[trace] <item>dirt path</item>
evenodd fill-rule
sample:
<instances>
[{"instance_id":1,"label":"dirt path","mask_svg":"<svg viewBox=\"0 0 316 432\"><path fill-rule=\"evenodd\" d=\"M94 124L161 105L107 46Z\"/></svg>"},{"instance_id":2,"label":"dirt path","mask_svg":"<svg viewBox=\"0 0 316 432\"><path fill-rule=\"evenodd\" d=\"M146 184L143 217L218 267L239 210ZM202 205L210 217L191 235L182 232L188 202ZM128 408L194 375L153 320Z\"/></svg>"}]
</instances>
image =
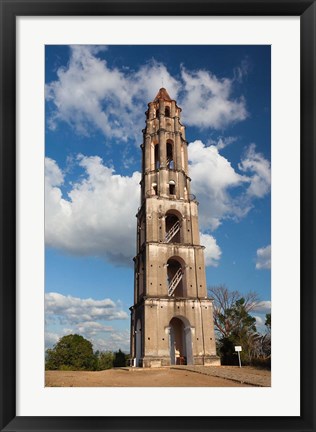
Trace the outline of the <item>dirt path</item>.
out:
<instances>
[{"instance_id":1,"label":"dirt path","mask_svg":"<svg viewBox=\"0 0 316 432\"><path fill-rule=\"evenodd\" d=\"M207 366L199 366L189 365L187 366L174 366L171 368L179 368L190 371L215 377L223 378L237 382L250 385L263 387L267 387L271 386L271 372L269 371L251 367L226 366L217 367Z\"/></svg>"},{"instance_id":2,"label":"dirt path","mask_svg":"<svg viewBox=\"0 0 316 432\"><path fill-rule=\"evenodd\" d=\"M48 387L141 387L250 387L246 384L199 372L182 369L161 368L147 369L118 368L103 371L93 372L69 371L46 371L45 385Z\"/></svg>"}]
</instances>

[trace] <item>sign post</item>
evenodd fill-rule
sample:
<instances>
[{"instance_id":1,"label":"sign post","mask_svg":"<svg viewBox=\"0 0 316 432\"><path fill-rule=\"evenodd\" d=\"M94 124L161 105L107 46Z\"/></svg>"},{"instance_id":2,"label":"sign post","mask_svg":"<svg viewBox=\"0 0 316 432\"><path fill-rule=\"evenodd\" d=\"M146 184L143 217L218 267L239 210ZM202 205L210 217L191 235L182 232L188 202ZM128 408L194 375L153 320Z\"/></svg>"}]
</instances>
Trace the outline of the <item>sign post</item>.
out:
<instances>
[{"instance_id":1,"label":"sign post","mask_svg":"<svg viewBox=\"0 0 316 432\"><path fill-rule=\"evenodd\" d=\"M242 347L240 346L235 346L235 350L238 354L239 363L239 367L241 367L241 365L240 352L242 351Z\"/></svg>"}]
</instances>

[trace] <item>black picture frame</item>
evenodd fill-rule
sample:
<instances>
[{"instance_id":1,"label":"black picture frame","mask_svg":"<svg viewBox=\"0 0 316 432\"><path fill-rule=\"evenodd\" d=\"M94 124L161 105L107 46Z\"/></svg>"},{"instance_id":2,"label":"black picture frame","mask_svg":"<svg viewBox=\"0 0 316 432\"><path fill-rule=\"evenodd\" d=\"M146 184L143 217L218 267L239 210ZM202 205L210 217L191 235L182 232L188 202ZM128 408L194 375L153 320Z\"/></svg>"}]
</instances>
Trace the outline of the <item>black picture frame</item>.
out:
<instances>
[{"instance_id":1,"label":"black picture frame","mask_svg":"<svg viewBox=\"0 0 316 432\"><path fill-rule=\"evenodd\" d=\"M0 322L1 351L0 356L0 431L157 431L195 430L205 431L315 431L315 334L315 228L315 175L316 61L316 6L314 1L290 0L242 0L186 0L153 1L105 0L63 0L0 0L1 56L1 154L1 214L0 255L1 259ZM142 417L16 417L16 222L16 155L15 140L16 84L15 80L16 60L16 16L98 16L102 15L154 16L162 15L175 16L257 16L300 16L301 30L301 211L301 299L301 415L297 417L208 417L207 413L202 417Z\"/></svg>"}]
</instances>

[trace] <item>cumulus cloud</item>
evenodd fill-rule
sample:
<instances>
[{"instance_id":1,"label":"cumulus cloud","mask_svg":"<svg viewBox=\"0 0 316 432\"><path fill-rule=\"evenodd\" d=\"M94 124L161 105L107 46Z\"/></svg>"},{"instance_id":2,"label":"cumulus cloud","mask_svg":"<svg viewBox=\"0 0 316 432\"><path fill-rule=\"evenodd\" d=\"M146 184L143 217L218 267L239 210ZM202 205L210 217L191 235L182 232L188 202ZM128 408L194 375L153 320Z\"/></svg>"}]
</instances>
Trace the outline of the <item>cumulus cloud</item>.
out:
<instances>
[{"instance_id":1,"label":"cumulus cloud","mask_svg":"<svg viewBox=\"0 0 316 432\"><path fill-rule=\"evenodd\" d=\"M111 262L125 264L131 264L131 259L135 252L135 216L137 209L137 205L139 201L139 189L140 173L135 172L130 178L115 174L114 169L105 166L99 157L85 157L81 155L77 158L77 162L84 172L84 176L75 183L68 194L68 199L64 199L60 187L64 180L61 170L52 159L46 158L45 197L45 236L47 245L64 250L75 255L87 255L100 256Z\"/></svg>"},{"instance_id":2,"label":"cumulus cloud","mask_svg":"<svg viewBox=\"0 0 316 432\"><path fill-rule=\"evenodd\" d=\"M57 72L58 79L46 85L46 100L51 104L48 119L48 124L51 129L55 130L59 122L67 122L78 134L87 135L96 129L102 132L105 137L125 141L130 138L137 138L145 120L138 114L144 111L146 101L152 100L160 87L162 77L173 97L177 96L179 84L169 73L163 64L153 61L144 65L136 72L109 67L106 61L97 56L103 48L85 45L75 45L70 47L71 52L68 66L59 68Z\"/></svg>"},{"instance_id":3,"label":"cumulus cloud","mask_svg":"<svg viewBox=\"0 0 316 432\"><path fill-rule=\"evenodd\" d=\"M248 116L244 97L233 99L232 95L235 79L219 78L207 71L202 70L190 71L182 66L180 78L176 80L169 72L163 63L152 60L135 71L109 66L106 60L100 57L99 53L103 50L101 46L78 45L70 46L70 59L67 65L58 69L57 73L58 79L46 84L46 99L48 103L48 125L53 130L57 128L59 122L65 122L81 135L89 135L91 131L99 130L108 138L126 141L130 138L137 138L145 120L138 114L146 109L146 103L154 98L161 85L162 80L171 97L178 100L183 109L184 115L184 120L187 124L204 128L221 128L231 123L244 120Z\"/></svg>"},{"instance_id":4,"label":"cumulus cloud","mask_svg":"<svg viewBox=\"0 0 316 432\"><path fill-rule=\"evenodd\" d=\"M190 177L194 180L191 185L192 191L198 198L200 205L199 219L202 229L216 229L220 224L223 217L231 214L238 213L238 209L235 205L232 197L229 191L233 188L239 186L245 181L243 177L235 171L228 160L221 155L215 146L206 146L199 140L189 144L188 148Z\"/></svg>"},{"instance_id":5,"label":"cumulus cloud","mask_svg":"<svg viewBox=\"0 0 316 432\"><path fill-rule=\"evenodd\" d=\"M212 235L200 233L200 241L201 245L205 246L204 257L205 255L205 264L206 266L210 266L217 267L222 253L220 248L217 243L215 238Z\"/></svg>"},{"instance_id":6,"label":"cumulus cloud","mask_svg":"<svg viewBox=\"0 0 316 432\"><path fill-rule=\"evenodd\" d=\"M233 84L233 80L226 78L219 78L209 72L204 70L190 71L182 67L182 78L184 85L184 95L181 101L184 112L183 118L186 124L203 128L213 128L217 129L222 128L233 122L245 120L248 114L247 112L245 100L242 96L238 99L231 99Z\"/></svg>"},{"instance_id":7,"label":"cumulus cloud","mask_svg":"<svg viewBox=\"0 0 316 432\"><path fill-rule=\"evenodd\" d=\"M268 246L261 248L258 249L257 252L256 269L270 269L271 267L271 245L268 245Z\"/></svg>"},{"instance_id":8,"label":"cumulus cloud","mask_svg":"<svg viewBox=\"0 0 316 432\"><path fill-rule=\"evenodd\" d=\"M128 317L127 313L120 308L117 304L110 299L97 300L90 298L84 299L76 297L62 295L59 293L51 292L45 294L45 311L47 320L51 322L57 320L62 323L79 324L89 323L84 325L91 325L90 323L96 321L107 321L127 319Z\"/></svg>"},{"instance_id":9,"label":"cumulus cloud","mask_svg":"<svg viewBox=\"0 0 316 432\"><path fill-rule=\"evenodd\" d=\"M46 331L45 334L45 346L47 347L51 347L57 343L60 337L57 333L53 333L53 332Z\"/></svg>"},{"instance_id":10,"label":"cumulus cloud","mask_svg":"<svg viewBox=\"0 0 316 432\"><path fill-rule=\"evenodd\" d=\"M45 317L46 321L45 344L47 348L54 346L62 336L70 334L79 334L91 341L95 349L105 349L114 350L120 348L128 349L128 338L125 331L121 332L110 325L108 325L108 321L121 320L125 320L129 318L128 314L122 309L119 304L110 299L97 300L90 298L82 298L69 296L54 292L45 293ZM120 333L123 333L125 337L119 338Z\"/></svg>"},{"instance_id":11,"label":"cumulus cloud","mask_svg":"<svg viewBox=\"0 0 316 432\"><path fill-rule=\"evenodd\" d=\"M96 328L92 332L86 331L86 328L81 328L80 323L78 326L74 326L70 328L57 330L54 332L45 331L45 345L46 349L51 348L59 341L59 339L66 335L73 334L79 334L81 335L92 343L94 351L98 350L101 351L116 351L120 349L125 352L129 352L130 336L129 330L119 330L111 328L104 330L101 328Z\"/></svg>"},{"instance_id":12,"label":"cumulus cloud","mask_svg":"<svg viewBox=\"0 0 316 432\"><path fill-rule=\"evenodd\" d=\"M251 144L247 150L245 156L239 165L239 169L243 172L247 173L252 172L251 181L249 187L247 191L248 195L260 198L264 196L269 192L271 185L271 171L270 162L260 153L256 152L256 148L255 144Z\"/></svg>"},{"instance_id":13,"label":"cumulus cloud","mask_svg":"<svg viewBox=\"0 0 316 432\"><path fill-rule=\"evenodd\" d=\"M188 148L190 177L194 180L191 185L192 191L197 197L200 204L199 214L200 224L203 230L209 229L214 230L221 224L222 220L228 218L239 219L247 215L252 207L252 200L255 198L261 198L269 192L268 181L270 170L268 161L261 155L256 153L254 145L246 154L245 159L242 160L241 165L247 167L247 176L243 172L238 173L227 159L220 154L218 147L213 145L207 146L201 140L197 140L189 144ZM261 193L253 193L252 190L259 190L259 185L266 185L261 187ZM250 160L259 162L248 165L247 164ZM260 169L263 165L266 169Z\"/></svg>"},{"instance_id":14,"label":"cumulus cloud","mask_svg":"<svg viewBox=\"0 0 316 432\"><path fill-rule=\"evenodd\" d=\"M105 336L101 338L96 336L92 338L94 349L97 349L101 351L116 351L120 349L127 353L130 351L130 334L129 330L120 330L118 331L108 332Z\"/></svg>"},{"instance_id":15,"label":"cumulus cloud","mask_svg":"<svg viewBox=\"0 0 316 432\"><path fill-rule=\"evenodd\" d=\"M90 322L86 322L77 324L77 327L80 332L83 333L95 334L100 331L111 331L114 329L110 326L106 326L98 322L92 321L88 321Z\"/></svg>"}]
</instances>

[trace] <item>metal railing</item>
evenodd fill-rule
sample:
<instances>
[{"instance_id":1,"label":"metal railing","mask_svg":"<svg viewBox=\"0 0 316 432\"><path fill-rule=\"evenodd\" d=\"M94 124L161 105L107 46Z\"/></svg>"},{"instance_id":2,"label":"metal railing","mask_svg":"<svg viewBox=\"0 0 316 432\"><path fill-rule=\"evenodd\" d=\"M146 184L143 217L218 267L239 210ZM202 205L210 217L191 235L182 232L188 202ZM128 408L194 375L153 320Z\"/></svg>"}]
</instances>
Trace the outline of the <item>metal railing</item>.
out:
<instances>
[{"instance_id":1,"label":"metal railing","mask_svg":"<svg viewBox=\"0 0 316 432\"><path fill-rule=\"evenodd\" d=\"M168 296L171 296L174 292L175 290L182 278L183 277L182 268L179 268L175 274L169 285L168 290Z\"/></svg>"},{"instance_id":2,"label":"metal railing","mask_svg":"<svg viewBox=\"0 0 316 432\"><path fill-rule=\"evenodd\" d=\"M175 223L167 233L165 237L166 242L169 243L174 236L179 232L180 228L180 224L178 220Z\"/></svg>"}]
</instances>

